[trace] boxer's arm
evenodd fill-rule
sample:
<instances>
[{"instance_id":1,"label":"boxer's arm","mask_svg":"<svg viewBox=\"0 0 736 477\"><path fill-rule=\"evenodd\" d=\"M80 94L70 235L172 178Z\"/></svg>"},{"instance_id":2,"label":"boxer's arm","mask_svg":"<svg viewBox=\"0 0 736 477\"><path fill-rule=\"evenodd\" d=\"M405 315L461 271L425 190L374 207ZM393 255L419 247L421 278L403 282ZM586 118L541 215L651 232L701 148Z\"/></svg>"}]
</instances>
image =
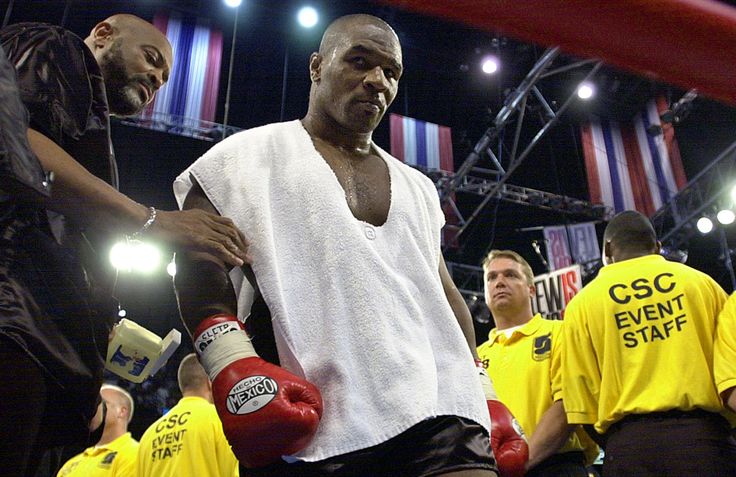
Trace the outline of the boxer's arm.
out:
<instances>
[{"instance_id":1,"label":"boxer's arm","mask_svg":"<svg viewBox=\"0 0 736 477\"><path fill-rule=\"evenodd\" d=\"M527 470L532 468L561 449L566 442L576 426L568 424L562 400L559 400L554 402L550 408L543 414L532 435L529 439L529 459L526 466Z\"/></svg>"},{"instance_id":2,"label":"boxer's arm","mask_svg":"<svg viewBox=\"0 0 736 477\"><path fill-rule=\"evenodd\" d=\"M203 318L221 313L237 316L237 304L236 297L232 283L229 277L227 266L219 259L207 253L189 251L177 253L176 260L177 272L174 278L174 285L181 318L191 335ZM198 209L214 214L218 212L206 196L197 182L193 181L193 186L184 201L183 209L187 210Z\"/></svg>"},{"instance_id":3,"label":"boxer's arm","mask_svg":"<svg viewBox=\"0 0 736 477\"><path fill-rule=\"evenodd\" d=\"M83 226L91 226L122 234L131 234L139 230L149 218L149 208L134 201L91 173L52 140L36 130L28 129L28 137L31 148L38 158L45 171L53 171L54 179L51 198L46 203L47 207L75 220ZM151 238L161 240L178 249L193 249L207 252L232 265L241 265L245 259L246 240L229 219L198 211L158 211L155 219L146 232Z\"/></svg>"},{"instance_id":4,"label":"boxer's arm","mask_svg":"<svg viewBox=\"0 0 736 477\"><path fill-rule=\"evenodd\" d=\"M294 454L305 448L314 436L323 412L323 403L319 391L314 385L282 368L265 361L258 356L236 313L236 296L226 268L222 262L205 254L189 252L177 259L175 286L182 318L190 333L199 359L212 382L213 401L223 425L223 431L237 459L246 467L261 467L281 460L281 456ZM217 212L196 183L185 199L184 208L197 208Z\"/></svg>"},{"instance_id":5,"label":"boxer's arm","mask_svg":"<svg viewBox=\"0 0 736 477\"><path fill-rule=\"evenodd\" d=\"M448 301L463 332L474 359L478 359L475 333L471 314L464 299L456 287L447 269L443 256L440 254L439 272L444 291Z\"/></svg>"}]
</instances>

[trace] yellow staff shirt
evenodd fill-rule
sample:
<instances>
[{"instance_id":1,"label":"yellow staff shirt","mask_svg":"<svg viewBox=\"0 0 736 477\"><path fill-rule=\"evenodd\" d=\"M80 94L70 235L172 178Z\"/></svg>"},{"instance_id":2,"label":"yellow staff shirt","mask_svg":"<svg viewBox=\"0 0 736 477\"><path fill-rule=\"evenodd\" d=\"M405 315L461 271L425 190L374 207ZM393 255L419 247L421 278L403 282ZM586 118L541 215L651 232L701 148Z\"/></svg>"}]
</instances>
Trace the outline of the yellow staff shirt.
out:
<instances>
[{"instance_id":1,"label":"yellow staff shirt","mask_svg":"<svg viewBox=\"0 0 736 477\"><path fill-rule=\"evenodd\" d=\"M668 261L658 255L648 255L604 266L594 280L581 290L568 305L563 326L564 346L562 356L562 371L565 409L570 423L592 423L601 434L612 424L629 414L640 414L677 409L685 411L696 409L725 413L715 386L713 372L713 344L717 317L727 297L722 288L709 276L685 265Z\"/></svg>"},{"instance_id":2,"label":"yellow staff shirt","mask_svg":"<svg viewBox=\"0 0 736 477\"><path fill-rule=\"evenodd\" d=\"M93 446L67 461L58 473L56 477L136 477L136 460L139 444L130 433L126 433L109 443L101 446Z\"/></svg>"},{"instance_id":3,"label":"yellow staff shirt","mask_svg":"<svg viewBox=\"0 0 736 477\"><path fill-rule=\"evenodd\" d=\"M151 425L142 436L138 453L138 477L227 477L239 475L238 463L224 435L221 422L218 416L214 405L200 397L183 397L170 411Z\"/></svg>"},{"instance_id":4,"label":"yellow staff shirt","mask_svg":"<svg viewBox=\"0 0 736 477\"><path fill-rule=\"evenodd\" d=\"M491 330L488 340L477 348L479 357L487 370L500 400L507 406L518 421L526 434L530 436L535 432L538 422L554 402L563 398L560 367L560 329L562 322L545 319L538 313L528 322L517 329L507 338L503 331ZM598 454L597 446L588 439L582 441L578 433L585 433L580 429L572 435L558 453L584 450L588 458L595 458Z\"/></svg>"},{"instance_id":5,"label":"yellow staff shirt","mask_svg":"<svg viewBox=\"0 0 736 477\"><path fill-rule=\"evenodd\" d=\"M719 315L717 327L714 354L714 370L715 380L718 392L721 393L731 388L736 386L736 292L734 292L727 301Z\"/></svg>"}]
</instances>

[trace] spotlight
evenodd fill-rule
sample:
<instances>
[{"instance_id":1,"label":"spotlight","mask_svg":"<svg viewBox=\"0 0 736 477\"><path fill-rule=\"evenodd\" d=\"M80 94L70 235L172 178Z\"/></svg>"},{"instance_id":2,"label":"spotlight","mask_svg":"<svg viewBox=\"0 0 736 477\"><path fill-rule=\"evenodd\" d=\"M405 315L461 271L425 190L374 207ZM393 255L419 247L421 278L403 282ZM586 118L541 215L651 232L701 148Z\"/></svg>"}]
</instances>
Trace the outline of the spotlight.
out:
<instances>
[{"instance_id":1,"label":"spotlight","mask_svg":"<svg viewBox=\"0 0 736 477\"><path fill-rule=\"evenodd\" d=\"M159 249L150 244L138 241L122 241L115 244L111 249L109 258L113 266L119 271L128 272L134 271L145 273L149 273L154 271L159 266L161 258L161 253Z\"/></svg>"},{"instance_id":2,"label":"spotlight","mask_svg":"<svg viewBox=\"0 0 736 477\"><path fill-rule=\"evenodd\" d=\"M123 318L127 316L127 312L126 310L121 308L118 312L118 316L121 318Z\"/></svg>"},{"instance_id":3,"label":"spotlight","mask_svg":"<svg viewBox=\"0 0 736 477\"><path fill-rule=\"evenodd\" d=\"M577 90L577 94L580 99L590 99L594 95L595 89L592 83L584 82L579 85Z\"/></svg>"},{"instance_id":4,"label":"spotlight","mask_svg":"<svg viewBox=\"0 0 736 477\"><path fill-rule=\"evenodd\" d=\"M313 7L309 6L305 6L298 11L297 18L300 25L305 28L310 28L314 27L317 23L319 18L317 11Z\"/></svg>"},{"instance_id":5,"label":"spotlight","mask_svg":"<svg viewBox=\"0 0 736 477\"><path fill-rule=\"evenodd\" d=\"M129 245L127 241L121 241L114 244L110 252L109 258L112 265L119 271L130 271L130 257L131 253Z\"/></svg>"},{"instance_id":6,"label":"spotlight","mask_svg":"<svg viewBox=\"0 0 736 477\"><path fill-rule=\"evenodd\" d=\"M711 219L707 217L701 217L696 224L698 230L703 234L707 234L713 230L714 225Z\"/></svg>"},{"instance_id":7,"label":"spotlight","mask_svg":"<svg viewBox=\"0 0 736 477\"><path fill-rule=\"evenodd\" d=\"M226 6L233 8L236 8L240 6L242 2L242 0L223 0Z\"/></svg>"},{"instance_id":8,"label":"spotlight","mask_svg":"<svg viewBox=\"0 0 736 477\"><path fill-rule=\"evenodd\" d=\"M167 264L166 270L168 274L173 278L176 274L176 264L173 258L171 262Z\"/></svg>"},{"instance_id":9,"label":"spotlight","mask_svg":"<svg viewBox=\"0 0 736 477\"><path fill-rule=\"evenodd\" d=\"M142 242L136 245L136 247L133 265L136 270L145 273L153 272L159 265L161 260L161 253L157 248L150 244Z\"/></svg>"},{"instance_id":10,"label":"spotlight","mask_svg":"<svg viewBox=\"0 0 736 477\"><path fill-rule=\"evenodd\" d=\"M724 225L729 225L733 223L736 219L736 215L733 210L729 209L722 209L717 214L717 218L718 222Z\"/></svg>"},{"instance_id":11,"label":"spotlight","mask_svg":"<svg viewBox=\"0 0 736 477\"><path fill-rule=\"evenodd\" d=\"M497 58L493 56L488 56L482 59L481 68L484 73L490 75L496 73L499 67L499 62Z\"/></svg>"}]
</instances>

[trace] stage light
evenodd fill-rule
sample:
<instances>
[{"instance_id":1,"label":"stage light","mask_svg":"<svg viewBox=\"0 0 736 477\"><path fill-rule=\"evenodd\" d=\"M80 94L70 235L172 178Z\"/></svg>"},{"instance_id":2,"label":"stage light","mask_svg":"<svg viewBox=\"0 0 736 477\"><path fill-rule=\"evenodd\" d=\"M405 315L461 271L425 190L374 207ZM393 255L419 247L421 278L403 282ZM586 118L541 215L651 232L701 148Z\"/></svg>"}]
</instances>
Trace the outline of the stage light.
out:
<instances>
[{"instance_id":1,"label":"stage light","mask_svg":"<svg viewBox=\"0 0 736 477\"><path fill-rule=\"evenodd\" d=\"M595 89L591 83L585 82L579 85L577 90L577 94L580 99L590 99L594 95Z\"/></svg>"},{"instance_id":2,"label":"stage light","mask_svg":"<svg viewBox=\"0 0 736 477\"><path fill-rule=\"evenodd\" d=\"M729 209L722 209L717 214L717 219L721 224L725 225L729 225L733 223L736 219L736 215L733 210Z\"/></svg>"},{"instance_id":3,"label":"stage light","mask_svg":"<svg viewBox=\"0 0 736 477\"><path fill-rule=\"evenodd\" d=\"M701 217L696 224L697 228L702 234L706 234L712 231L714 226L712 220L707 217Z\"/></svg>"},{"instance_id":4,"label":"stage light","mask_svg":"<svg viewBox=\"0 0 736 477\"><path fill-rule=\"evenodd\" d=\"M497 58L493 56L487 56L482 59L481 68L484 73L489 75L493 74L497 72L499 67L499 62Z\"/></svg>"},{"instance_id":5,"label":"stage light","mask_svg":"<svg viewBox=\"0 0 736 477\"><path fill-rule=\"evenodd\" d=\"M242 2L242 0L223 0L223 1L227 6L232 8L236 8L240 6Z\"/></svg>"},{"instance_id":6,"label":"stage light","mask_svg":"<svg viewBox=\"0 0 736 477\"><path fill-rule=\"evenodd\" d=\"M167 264L166 270L168 274L173 278L176 274L176 264L173 258L171 262Z\"/></svg>"},{"instance_id":7,"label":"stage light","mask_svg":"<svg viewBox=\"0 0 736 477\"><path fill-rule=\"evenodd\" d=\"M118 312L118 316L121 318L125 318L127 316L127 312L126 310L121 308Z\"/></svg>"},{"instance_id":8,"label":"stage light","mask_svg":"<svg viewBox=\"0 0 736 477\"><path fill-rule=\"evenodd\" d=\"M318 23L319 17L316 9L310 6L305 6L298 11L297 18L300 25L305 28L312 28Z\"/></svg>"},{"instance_id":9,"label":"stage light","mask_svg":"<svg viewBox=\"0 0 736 477\"><path fill-rule=\"evenodd\" d=\"M127 240L114 244L110 252L109 258L112 265L119 271L131 271L130 249Z\"/></svg>"},{"instance_id":10,"label":"stage light","mask_svg":"<svg viewBox=\"0 0 736 477\"><path fill-rule=\"evenodd\" d=\"M152 245L144 242L140 242L135 246L135 250L133 266L135 270L144 273L150 273L157 269L161 261L161 253L159 249Z\"/></svg>"},{"instance_id":11,"label":"stage light","mask_svg":"<svg viewBox=\"0 0 736 477\"><path fill-rule=\"evenodd\" d=\"M110 260L113 266L119 271L126 272L130 272L134 271L144 273L151 273L159 267L161 259L161 253L158 248L150 244L138 241L133 240L129 241L122 241L115 244L110 251Z\"/></svg>"}]
</instances>

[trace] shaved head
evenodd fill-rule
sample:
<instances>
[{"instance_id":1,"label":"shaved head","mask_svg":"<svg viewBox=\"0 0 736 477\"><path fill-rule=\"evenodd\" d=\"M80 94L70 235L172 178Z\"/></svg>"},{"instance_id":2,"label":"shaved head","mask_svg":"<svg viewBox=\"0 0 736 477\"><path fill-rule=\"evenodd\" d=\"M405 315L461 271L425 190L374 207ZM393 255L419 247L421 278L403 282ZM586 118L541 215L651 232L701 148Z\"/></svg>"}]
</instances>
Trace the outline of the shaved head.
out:
<instances>
[{"instance_id":1,"label":"shaved head","mask_svg":"<svg viewBox=\"0 0 736 477\"><path fill-rule=\"evenodd\" d=\"M332 22L325 31L322 38L319 49L319 53L324 56L328 55L343 41L345 41L346 35L349 31L357 25L369 25L377 28L389 33L395 40L398 45L399 42L398 37L390 25L378 17L366 14L353 14L340 17Z\"/></svg>"},{"instance_id":2,"label":"shaved head","mask_svg":"<svg viewBox=\"0 0 736 477\"><path fill-rule=\"evenodd\" d=\"M341 136L353 136L368 145L371 135L398 92L398 83L403 71L401 46L396 33L385 21L371 15L357 14L340 17L331 23L324 32L319 50L311 54L309 65L311 83L309 107L305 120L308 131L330 131Z\"/></svg>"},{"instance_id":3,"label":"shaved head","mask_svg":"<svg viewBox=\"0 0 736 477\"><path fill-rule=\"evenodd\" d=\"M106 383L101 386L100 392L103 398L107 401L121 409L122 408L127 409L127 422L130 422L133 416L135 406L134 405L134 401L131 395L124 389L116 385Z\"/></svg>"},{"instance_id":4,"label":"shaved head","mask_svg":"<svg viewBox=\"0 0 736 477\"><path fill-rule=\"evenodd\" d=\"M85 44L89 47L99 66L104 79L110 112L121 117L136 114L152 101L156 92L168 79L173 60L172 48L166 36L153 25L137 16L126 14L116 14L97 24L85 40Z\"/></svg>"},{"instance_id":5,"label":"shaved head","mask_svg":"<svg viewBox=\"0 0 736 477\"><path fill-rule=\"evenodd\" d=\"M609 223L604 232L604 247L611 248L607 254L618 261L624 258L629 258L658 252L659 246L655 231L649 219L638 211L625 211L616 215Z\"/></svg>"},{"instance_id":6,"label":"shaved head","mask_svg":"<svg viewBox=\"0 0 736 477\"><path fill-rule=\"evenodd\" d=\"M112 30L112 34L118 36L134 36L143 35L151 39L162 49L164 54L171 58L172 52L171 46L163 33L158 30L155 26L139 17L129 14L116 14L109 17L96 25L90 33L90 37L93 37L97 28L103 24L109 25Z\"/></svg>"},{"instance_id":7,"label":"shaved head","mask_svg":"<svg viewBox=\"0 0 736 477\"><path fill-rule=\"evenodd\" d=\"M153 27L150 23L134 15L128 14L116 14L109 17L104 21L109 23L115 28L149 28Z\"/></svg>"}]
</instances>

